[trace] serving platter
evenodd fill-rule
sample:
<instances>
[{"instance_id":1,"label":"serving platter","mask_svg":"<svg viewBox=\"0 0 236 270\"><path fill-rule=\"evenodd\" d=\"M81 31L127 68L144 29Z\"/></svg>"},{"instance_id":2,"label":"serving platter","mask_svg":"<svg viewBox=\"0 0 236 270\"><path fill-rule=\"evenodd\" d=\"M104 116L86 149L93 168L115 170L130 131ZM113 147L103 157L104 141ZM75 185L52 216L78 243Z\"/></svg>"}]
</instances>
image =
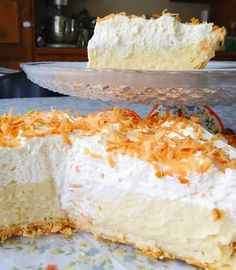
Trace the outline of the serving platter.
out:
<instances>
[{"instance_id":1,"label":"serving platter","mask_svg":"<svg viewBox=\"0 0 236 270\"><path fill-rule=\"evenodd\" d=\"M33 62L31 63L22 63L21 67L32 82L36 83L40 86L59 93L71 96L77 96L106 101L110 100L114 101L135 103L154 104L158 103L167 104L210 105L210 106L221 105L231 105L235 103L236 99L236 62L210 62L206 69L202 70L171 70L149 71L109 69L91 69L86 67L88 63L82 62Z\"/></svg>"}]
</instances>

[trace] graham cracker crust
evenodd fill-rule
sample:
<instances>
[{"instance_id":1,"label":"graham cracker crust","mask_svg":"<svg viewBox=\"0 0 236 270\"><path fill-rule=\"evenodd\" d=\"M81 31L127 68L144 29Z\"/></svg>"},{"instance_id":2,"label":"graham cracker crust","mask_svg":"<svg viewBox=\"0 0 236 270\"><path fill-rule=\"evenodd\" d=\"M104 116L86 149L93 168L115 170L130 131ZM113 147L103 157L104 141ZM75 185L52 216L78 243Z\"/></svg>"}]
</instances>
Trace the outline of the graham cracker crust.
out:
<instances>
[{"instance_id":1,"label":"graham cracker crust","mask_svg":"<svg viewBox=\"0 0 236 270\"><path fill-rule=\"evenodd\" d=\"M55 220L45 220L45 222L41 223L30 224L22 225L18 225L12 226L3 230L0 230L0 243L4 242L8 239L15 236L22 236L32 238L36 238L42 235L48 235L54 233L61 233L66 235L66 236L70 235L74 231L76 231L76 228L75 223L67 218L63 219Z\"/></svg>"},{"instance_id":2,"label":"graham cracker crust","mask_svg":"<svg viewBox=\"0 0 236 270\"><path fill-rule=\"evenodd\" d=\"M99 240L110 241L114 243L129 245L139 249L148 255L154 258L161 260L180 260L186 262L191 265L207 270L218 270L229 269L227 268L215 268L208 264L203 264L193 259L177 256L164 250L160 248L154 248L142 245L139 245L133 242L128 241L125 236L123 237L115 237L100 233L98 233L94 225L94 224L85 221L80 223L71 220L67 218L63 219L57 220L47 220L43 223L23 225L24 226L12 226L11 228L0 231L0 243L4 242L8 239L15 236L22 236L32 238L36 238L43 235L48 235L54 233L61 233L68 237L71 233L79 230L87 232L92 233L95 239ZM231 256L235 256L235 252L234 254Z\"/></svg>"},{"instance_id":3,"label":"graham cracker crust","mask_svg":"<svg viewBox=\"0 0 236 270\"><path fill-rule=\"evenodd\" d=\"M217 269L210 268L206 265L204 265L199 262L195 261L191 259L179 257L166 251L160 248L158 249L153 249L150 247L136 245L135 243L131 243L125 240L125 238L122 239L114 237L110 237L102 234L94 234L95 239L99 240L103 240L110 241L115 243L128 245L137 248L149 256L159 260L179 260L187 262L189 264L202 268L206 270L215 270Z\"/></svg>"},{"instance_id":4,"label":"graham cracker crust","mask_svg":"<svg viewBox=\"0 0 236 270\"><path fill-rule=\"evenodd\" d=\"M128 245L137 248L149 256L162 261L163 260L179 260L185 262L190 265L206 270L229 270L228 266L225 266L221 268L215 268L215 267L208 264L203 264L200 262L196 260L189 258L177 256L174 254L168 252L160 248L156 249L154 249L150 247L137 245L134 243L128 241L127 242L125 238L120 238L112 237L105 235L101 234L97 234L92 232L95 238L95 239L100 240L110 241L115 243Z\"/></svg>"}]
</instances>

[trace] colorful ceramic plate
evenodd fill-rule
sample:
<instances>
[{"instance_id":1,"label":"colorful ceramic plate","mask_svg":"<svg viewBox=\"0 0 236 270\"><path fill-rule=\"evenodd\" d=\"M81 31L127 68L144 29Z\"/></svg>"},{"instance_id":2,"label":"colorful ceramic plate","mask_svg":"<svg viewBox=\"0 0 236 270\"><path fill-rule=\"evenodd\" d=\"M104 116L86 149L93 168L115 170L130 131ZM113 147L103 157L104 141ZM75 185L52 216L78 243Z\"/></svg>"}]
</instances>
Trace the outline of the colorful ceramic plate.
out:
<instances>
[{"instance_id":1,"label":"colorful ceramic plate","mask_svg":"<svg viewBox=\"0 0 236 270\"><path fill-rule=\"evenodd\" d=\"M220 118L211 108L207 106L203 106L199 107L198 106L176 105L167 106L156 104L153 108L149 113L147 117L153 117L158 114L159 116L164 117L166 113L167 109L168 109L170 113L177 116L184 117L188 118L192 116L196 116L200 119L202 126L206 128L209 132L214 133L212 134L222 133L224 129L224 126Z\"/></svg>"}]
</instances>

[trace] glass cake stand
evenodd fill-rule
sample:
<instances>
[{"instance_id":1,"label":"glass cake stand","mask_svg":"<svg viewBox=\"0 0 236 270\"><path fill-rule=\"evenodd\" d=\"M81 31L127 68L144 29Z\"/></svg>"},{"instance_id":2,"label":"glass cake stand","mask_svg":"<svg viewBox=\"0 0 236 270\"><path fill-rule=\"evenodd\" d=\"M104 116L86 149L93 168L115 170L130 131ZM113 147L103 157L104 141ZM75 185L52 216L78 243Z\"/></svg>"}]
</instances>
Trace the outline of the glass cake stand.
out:
<instances>
[{"instance_id":1,"label":"glass cake stand","mask_svg":"<svg viewBox=\"0 0 236 270\"><path fill-rule=\"evenodd\" d=\"M206 69L202 70L180 70L146 71L129 70L107 69L92 69L86 68L87 63L83 62L35 62L21 64L21 67L31 81L43 87L53 91L72 96L77 96L106 101L110 100L114 101L135 103L154 104L158 103L165 104L211 105L209 106L222 105L231 105L235 103L236 99L236 62L210 62Z\"/></svg>"}]
</instances>

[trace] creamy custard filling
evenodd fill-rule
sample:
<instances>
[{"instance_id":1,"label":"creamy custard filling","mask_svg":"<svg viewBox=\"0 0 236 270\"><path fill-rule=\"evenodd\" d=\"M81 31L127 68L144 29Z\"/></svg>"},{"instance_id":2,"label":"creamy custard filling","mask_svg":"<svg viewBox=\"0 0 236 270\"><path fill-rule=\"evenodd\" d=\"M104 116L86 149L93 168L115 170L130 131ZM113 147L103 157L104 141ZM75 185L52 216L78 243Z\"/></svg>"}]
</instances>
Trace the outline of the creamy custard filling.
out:
<instances>
[{"instance_id":1,"label":"creamy custard filling","mask_svg":"<svg viewBox=\"0 0 236 270\"><path fill-rule=\"evenodd\" d=\"M101 49L95 49L91 48L89 51L90 60L89 65L90 68L108 68L127 69L150 70L161 70L174 69L195 69L204 68L208 62L215 54L216 47L214 47L214 50L208 52L203 49L203 42L199 42L198 44L190 46L183 46L182 48L178 48L174 50L170 47L165 48L170 53L164 54L158 51L156 52L148 49L138 48L134 49L126 58L119 49L115 47L111 48L110 51L105 51ZM109 62L106 60L109 59Z\"/></svg>"},{"instance_id":2,"label":"creamy custard filling","mask_svg":"<svg viewBox=\"0 0 236 270\"><path fill-rule=\"evenodd\" d=\"M218 267L229 264L234 256L233 244L236 240L236 222L232 220L227 214L222 212L220 218L216 219L212 211L204 208L192 205L185 205L177 201L159 200L155 200L142 196L131 193L115 198L111 201L99 200L94 201L93 197L88 196L87 201L91 201L90 206L95 212L90 218L92 218L92 225L88 221L88 217L81 215L82 213L78 207L74 205L78 226L82 226L83 229L108 237L117 237L117 241L134 243L139 247L145 246L157 250L164 250L169 254L173 254L178 258L184 257L194 259L202 264L213 264ZM83 200L81 197L81 205Z\"/></svg>"},{"instance_id":3,"label":"creamy custard filling","mask_svg":"<svg viewBox=\"0 0 236 270\"><path fill-rule=\"evenodd\" d=\"M62 211L60 202L59 197L56 190L55 183L52 179L48 179L43 181L39 183L33 183L17 184L15 181L7 185L0 186L0 230L6 229L13 225L21 225L42 223L50 220L54 221L66 218L65 213Z\"/></svg>"}]
</instances>

